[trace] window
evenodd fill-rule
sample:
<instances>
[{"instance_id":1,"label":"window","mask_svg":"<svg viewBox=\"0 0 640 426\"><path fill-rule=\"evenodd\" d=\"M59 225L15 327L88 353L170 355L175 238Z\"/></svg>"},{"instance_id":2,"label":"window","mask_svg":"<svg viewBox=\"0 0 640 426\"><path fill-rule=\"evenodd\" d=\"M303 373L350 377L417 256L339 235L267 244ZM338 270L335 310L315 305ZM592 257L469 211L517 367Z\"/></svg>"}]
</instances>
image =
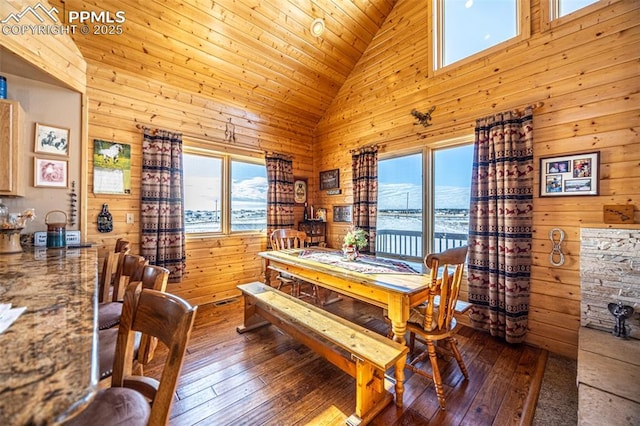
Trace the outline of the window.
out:
<instances>
[{"instance_id":1,"label":"window","mask_svg":"<svg viewBox=\"0 0 640 426\"><path fill-rule=\"evenodd\" d=\"M441 68L485 50L491 47L511 39L523 33L520 22L519 0L433 0L434 11L433 15L435 69Z\"/></svg>"},{"instance_id":2,"label":"window","mask_svg":"<svg viewBox=\"0 0 640 426\"><path fill-rule=\"evenodd\" d=\"M267 221L266 216L267 192L267 186L266 168L264 164L256 164L232 159L231 166L231 231L266 230Z\"/></svg>"},{"instance_id":3,"label":"window","mask_svg":"<svg viewBox=\"0 0 640 426\"><path fill-rule=\"evenodd\" d=\"M255 158L234 156L208 151L185 148L183 156L185 228L186 234L207 233L226 233L240 231L263 231L266 227L266 198L267 186L266 169L263 162Z\"/></svg>"},{"instance_id":4,"label":"window","mask_svg":"<svg viewBox=\"0 0 640 426\"><path fill-rule=\"evenodd\" d=\"M572 21L595 11L622 0L610 0L606 1L590 0L545 0L540 2L541 8L541 12L542 28L548 30Z\"/></svg>"},{"instance_id":5,"label":"window","mask_svg":"<svg viewBox=\"0 0 640 426\"><path fill-rule=\"evenodd\" d=\"M471 177L473 161L473 144L449 148L438 149L433 152L434 186L433 221L434 225L433 242L432 248L433 252L440 252L450 248L466 245L468 234L470 194Z\"/></svg>"},{"instance_id":6,"label":"window","mask_svg":"<svg viewBox=\"0 0 640 426\"><path fill-rule=\"evenodd\" d=\"M378 160L378 212L376 230L376 252L382 256L386 256L421 259L423 255L423 153Z\"/></svg>"},{"instance_id":7,"label":"window","mask_svg":"<svg viewBox=\"0 0 640 426\"><path fill-rule=\"evenodd\" d=\"M473 144L468 144L440 148L413 154L379 160L378 171L378 210L376 236L376 251L378 255L421 261L426 253L443 251L447 249L467 244L471 178L473 158ZM424 173L424 165L429 163L432 173ZM425 240L422 235L430 235Z\"/></svg>"},{"instance_id":8,"label":"window","mask_svg":"<svg viewBox=\"0 0 640 426\"><path fill-rule=\"evenodd\" d=\"M551 4L550 10L551 14L550 18L551 20L559 18L569 14L585 7L589 5L597 2L599 0L550 0Z\"/></svg>"}]
</instances>

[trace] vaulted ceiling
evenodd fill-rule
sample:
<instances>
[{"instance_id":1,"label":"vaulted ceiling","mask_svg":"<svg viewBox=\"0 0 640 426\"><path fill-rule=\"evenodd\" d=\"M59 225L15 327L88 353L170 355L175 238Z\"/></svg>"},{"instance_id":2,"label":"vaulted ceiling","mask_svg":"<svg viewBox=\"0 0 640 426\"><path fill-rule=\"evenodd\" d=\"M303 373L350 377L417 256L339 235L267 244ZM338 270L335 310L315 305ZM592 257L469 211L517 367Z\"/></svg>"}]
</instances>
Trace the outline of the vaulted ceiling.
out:
<instances>
[{"instance_id":1,"label":"vaulted ceiling","mask_svg":"<svg viewBox=\"0 0 640 426\"><path fill-rule=\"evenodd\" d=\"M319 121L355 65L393 8L397 0L189 0L85 1L77 0L55 1L51 4L70 10L125 11L126 21L121 35L99 36L75 35L74 39L88 62L95 61L111 69L120 69L214 99L257 119L266 114L312 127ZM310 26L316 17L324 20L326 29L320 37L311 35Z\"/></svg>"}]
</instances>

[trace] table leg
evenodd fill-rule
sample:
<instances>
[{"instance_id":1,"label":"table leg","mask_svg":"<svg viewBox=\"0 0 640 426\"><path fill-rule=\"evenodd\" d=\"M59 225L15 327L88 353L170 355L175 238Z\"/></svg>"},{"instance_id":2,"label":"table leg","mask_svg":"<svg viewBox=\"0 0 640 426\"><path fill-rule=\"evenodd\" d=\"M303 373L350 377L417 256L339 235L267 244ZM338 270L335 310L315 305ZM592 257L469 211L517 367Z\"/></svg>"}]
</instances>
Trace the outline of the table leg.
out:
<instances>
[{"instance_id":1,"label":"table leg","mask_svg":"<svg viewBox=\"0 0 640 426\"><path fill-rule=\"evenodd\" d=\"M271 286L271 271L269 268L269 260L267 259L263 259L263 263L262 274L263 281L267 286Z\"/></svg>"},{"instance_id":2,"label":"table leg","mask_svg":"<svg viewBox=\"0 0 640 426\"><path fill-rule=\"evenodd\" d=\"M400 358L395 364L395 381L396 379L395 387L396 399L395 397L396 406L402 409L403 405L404 383L405 377L404 373L404 369L406 362L406 355Z\"/></svg>"},{"instance_id":3,"label":"table leg","mask_svg":"<svg viewBox=\"0 0 640 426\"><path fill-rule=\"evenodd\" d=\"M407 329L406 322L402 322L392 321L391 325L393 333L393 340L406 346L406 342L405 335Z\"/></svg>"}]
</instances>

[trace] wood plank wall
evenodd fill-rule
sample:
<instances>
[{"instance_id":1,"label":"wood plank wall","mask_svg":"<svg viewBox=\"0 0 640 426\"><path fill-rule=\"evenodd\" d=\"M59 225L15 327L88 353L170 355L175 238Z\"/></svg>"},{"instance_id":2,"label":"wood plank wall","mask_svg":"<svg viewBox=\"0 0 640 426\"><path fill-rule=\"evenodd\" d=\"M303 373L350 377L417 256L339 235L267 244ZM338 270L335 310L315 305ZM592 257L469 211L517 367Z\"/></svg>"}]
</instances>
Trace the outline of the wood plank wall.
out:
<instances>
[{"instance_id":1,"label":"wood plank wall","mask_svg":"<svg viewBox=\"0 0 640 426\"><path fill-rule=\"evenodd\" d=\"M532 25L530 38L459 66L432 73L429 67L431 52L426 35L428 13L418 1L400 0L319 124L315 136L315 171L339 168L343 194L339 196L316 195L319 206L351 203L351 162L348 149L369 144L382 144L381 155L435 145L449 139L472 134L477 118L543 101L545 105L534 112L534 163L538 166L540 157L599 150L601 154L600 196L595 197L539 198L535 192L533 257L528 342L566 356L576 358L580 315L579 237L581 223L602 223L603 204L634 204L636 222L640 221L640 106L638 90L640 86L640 3L632 1L613 2L575 20L543 31L539 0L531 0ZM567 235L563 246L566 262L562 267L552 267L548 261L551 244L548 235L552 227L561 227ZM431 127L416 126L410 112L414 108L424 111L436 105ZM329 217L329 242L339 244L346 228L332 223Z\"/></svg>"},{"instance_id":2,"label":"wood plank wall","mask_svg":"<svg viewBox=\"0 0 640 426\"><path fill-rule=\"evenodd\" d=\"M230 144L238 151L273 150L294 155L294 175L312 176L311 137L309 128L306 133L289 131L273 125L233 115L237 141L234 145L224 141L225 122L231 114L219 112L225 105L212 105L211 99L191 93L187 94L176 87L137 76L134 69L106 69L89 58L89 142L98 139L130 144L132 148L132 194L127 196L92 194L92 165L89 161L89 240L97 242L102 251L110 249L117 238L128 238L133 244L133 252L139 252L140 237L139 226L142 132L135 127L138 123L151 127L183 132L183 142L200 146ZM261 271L261 263L257 253L266 249L266 235L246 233L229 236L188 238L186 279L180 284L169 284L169 290L195 304L216 302L238 295L237 284L259 279ZM107 203L114 218L114 233L101 234L96 231L96 218L103 203ZM135 224L126 224L125 217L127 212L134 212L136 219ZM295 214L301 220L303 213L300 207Z\"/></svg>"},{"instance_id":3,"label":"wood plank wall","mask_svg":"<svg viewBox=\"0 0 640 426\"><path fill-rule=\"evenodd\" d=\"M47 73L66 86L81 93L86 91L86 63L76 44L68 34L61 34L54 37L48 37L28 32L23 33L2 35L2 47L25 60L37 68ZM3 19L12 13L19 14L27 7L36 5L33 1L15 0L0 2L0 15ZM26 14L20 18L19 25L37 25L41 24L33 14ZM48 1L39 1L47 9L51 9ZM11 21L6 25L11 25Z\"/></svg>"}]
</instances>

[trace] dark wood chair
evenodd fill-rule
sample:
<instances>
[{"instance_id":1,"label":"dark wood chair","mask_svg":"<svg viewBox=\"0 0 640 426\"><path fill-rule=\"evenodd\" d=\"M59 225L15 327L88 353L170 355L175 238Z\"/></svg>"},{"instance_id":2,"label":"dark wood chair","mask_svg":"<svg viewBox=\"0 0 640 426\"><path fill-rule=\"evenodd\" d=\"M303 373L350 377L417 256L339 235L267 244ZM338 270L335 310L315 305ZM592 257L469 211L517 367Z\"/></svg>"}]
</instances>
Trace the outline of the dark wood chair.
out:
<instances>
[{"instance_id":1,"label":"dark wood chair","mask_svg":"<svg viewBox=\"0 0 640 426\"><path fill-rule=\"evenodd\" d=\"M190 336L197 309L175 295L150 289L142 289L142 283L131 283L125 293L121 320L118 331L111 387L99 391L90 404L76 416L65 423L66 426L95 425L107 426L122 425L134 426L141 425L167 425L172 404L186 349ZM133 375L135 336L138 332L155 337L169 349L163 367L160 381L148 377Z\"/></svg>"},{"instance_id":2,"label":"dark wood chair","mask_svg":"<svg viewBox=\"0 0 640 426\"><path fill-rule=\"evenodd\" d=\"M307 236L305 232L292 229L275 229L270 236L271 247L275 250L280 250L296 248L301 248L306 246ZM318 302L318 289L315 284L307 283L289 275L281 273L275 276L279 283L277 287L278 291L287 286L290 286L290 294L296 297L310 297L314 302ZM307 284L311 287L311 292L306 292L302 291L301 287Z\"/></svg>"},{"instance_id":3,"label":"dark wood chair","mask_svg":"<svg viewBox=\"0 0 640 426\"><path fill-rule=\"evenodd\" d=\"M456 321L454 315L465 265L467 253L467 246L447 250L438 254L430 254L424 259L425 266L429 268L431 285L425 302L412 310L406 329L410 332L409 347L413 353L416 337L426 345L426 349L410 361L406 367L416 373L433 380L441 409L445 409L445 400L441 377L437 360L437 353L447 353L455 358L465 378L469 378L466 367L457 347L457 342L454 336ZM428 357L431 365L431 374L416 366ZM444 341L449 345L435 345L440 341Z\"/></svg>"},{"instance_id":4,"label":"dark wood chair","mask_svg":"<svg viewBox=\"0 0 640 426\"><path fill-rule=\"evenodd\" d=\"M122 260L124 259L124 255L129 253L131 245L129 241L119 238L116 242L114 252L108 252L105 257L99 279L99 294L98 299L99 303L108 302L111 298L112 287L115 275L119 268Z\"/></svg>"},{"instance_id":5,"label":"dark wood chair","mask_svg":"<svg viewBox=\"0 0 640 426\"><path fill-rule=\"evenodd\" d=\"M100 380L104 379L111 376L115 357L118 328L110 328L99 330L98 335L98 355ZM151 289L162 292L166 291L169 275L169 270L165 268L153 265L144 265L141 280L142 287L146 289ZM138 336L135 346L136 350L136 355L140 353L139 359L142 362L136 363L138 373L143 375L143 366L152 360L157 341L154 337L145 334ZM120 315L122 312L123 304L118 302L111 302L120 305Z\"/></svg>"},{"instance_id":6,"label":"dark wood chair","mask_svg":"<svg viewBox=\"0 0 640 426\"><path fill-rule=\"evenodd\" d=\"M111 301L104 302L98 304L98 329L101 330L111 328L118 324L122 308L122 291L129 283L141 280L144 267L148 262L144 257L136 255L126 254L120 254L122 261L118 262L118 267L113 280Z\"/></svg>"}]
</instances>

